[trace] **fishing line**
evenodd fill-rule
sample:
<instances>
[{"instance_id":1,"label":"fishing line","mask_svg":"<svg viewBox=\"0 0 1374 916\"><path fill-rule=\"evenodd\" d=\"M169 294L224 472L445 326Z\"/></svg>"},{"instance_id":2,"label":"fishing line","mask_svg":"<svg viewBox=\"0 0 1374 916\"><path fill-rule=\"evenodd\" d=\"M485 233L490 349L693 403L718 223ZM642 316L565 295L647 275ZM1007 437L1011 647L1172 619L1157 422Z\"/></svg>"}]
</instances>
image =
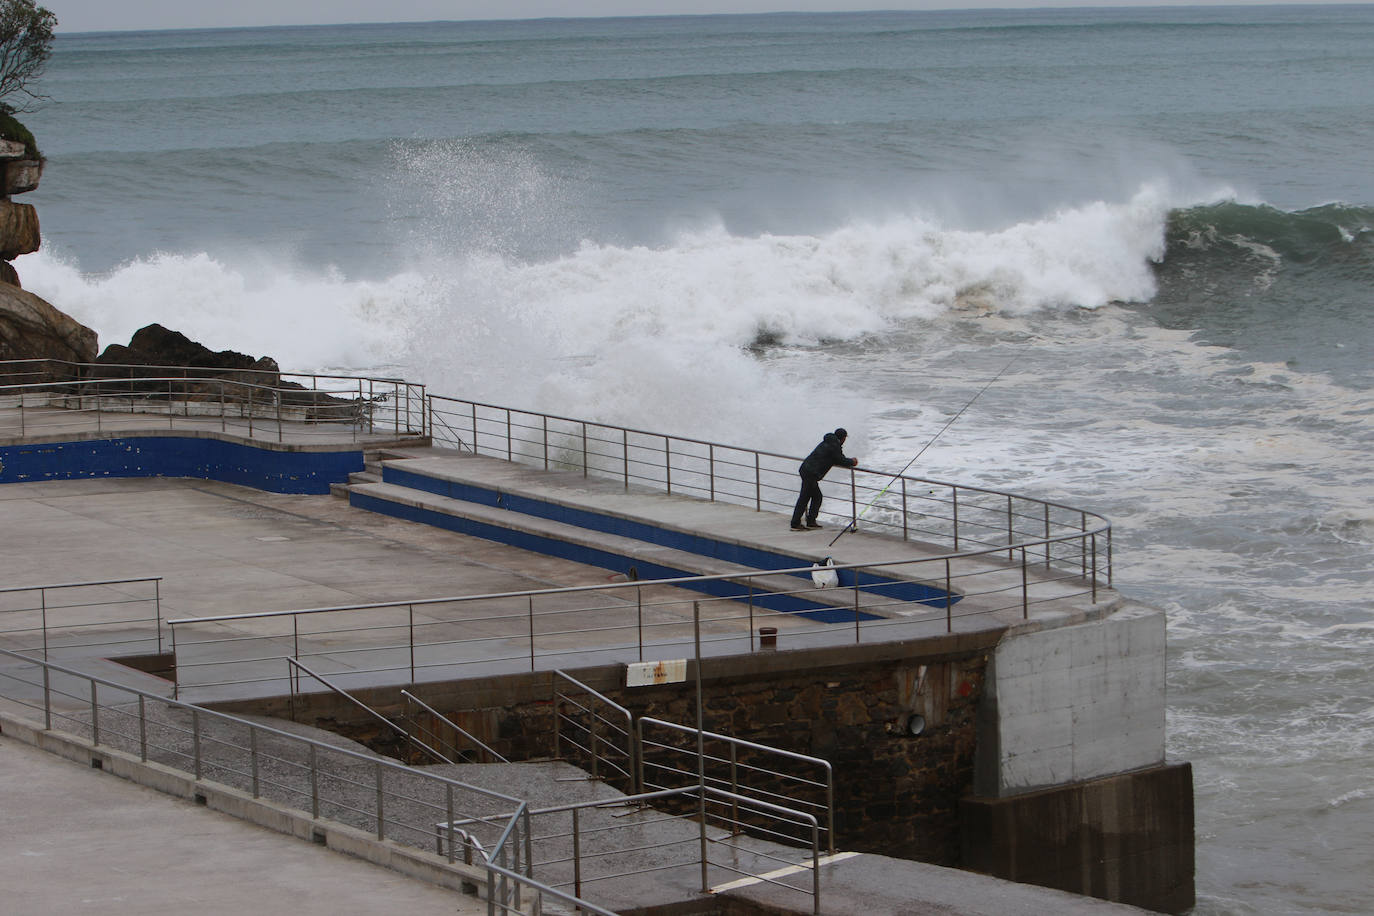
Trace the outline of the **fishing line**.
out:
<instances>
[{"instance_id":1,"label":"fishing line","mask_svg":"<svg viewBox=\"0 0 1374 916\"><path fill-rule=\"evenodd\" d=\"M844 534L857 530L857 522L920 457L929 448L942 436L983 393L1002 377L1020 358L1022 354L1018 352L1003 366L1001 370L964 404L958 412L946 422L942 428L922 447L900 471L893 475L888 482L859 513L854 516L850 524L844 527L828 545L833 546Z\"/></svg>"}]
</instances>

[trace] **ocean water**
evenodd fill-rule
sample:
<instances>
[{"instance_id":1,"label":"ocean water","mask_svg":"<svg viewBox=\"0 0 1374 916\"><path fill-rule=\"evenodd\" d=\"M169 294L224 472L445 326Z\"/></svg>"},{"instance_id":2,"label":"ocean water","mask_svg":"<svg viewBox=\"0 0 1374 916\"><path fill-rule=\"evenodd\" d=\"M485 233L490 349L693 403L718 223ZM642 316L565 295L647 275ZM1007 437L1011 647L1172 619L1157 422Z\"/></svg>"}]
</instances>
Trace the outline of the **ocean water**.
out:
<instances>
[{"instance_id":1,"label":"ocean water","mask_svg":"<svg viewBox=\"0 0 1374 916\"><path fill-rule=\"evenodd\" d=\"M52 102L26 119L49 160L41 188L24 199L40 208L45 248L15 262L25 284L116 343L155 320L212 346L276 357L287 368L398 371L445 393L796 453L839 424L866 465L899 468L992 378L1004 372L923 455L915 472L1081 504L1114 519L1116 586L1169 612L1169 756L1196 768L1199 907L1202 914L1358 913L1374 910L1374 674L1374 507L1374 5L638 18L61 35L42 86Z\"/></svg>"}]
</instances>

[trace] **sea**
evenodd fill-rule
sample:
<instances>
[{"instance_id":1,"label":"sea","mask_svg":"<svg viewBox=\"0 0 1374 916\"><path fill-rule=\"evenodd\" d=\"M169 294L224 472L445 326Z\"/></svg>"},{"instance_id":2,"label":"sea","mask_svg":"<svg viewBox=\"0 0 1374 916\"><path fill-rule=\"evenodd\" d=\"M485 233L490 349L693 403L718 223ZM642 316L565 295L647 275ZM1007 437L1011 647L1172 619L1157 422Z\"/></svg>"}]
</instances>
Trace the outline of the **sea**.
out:
<instances>
[{"instance_id":1,"label":"sea","mask_svg":"<svg viewBox=\"0 0 1374 916\"><path fill-rule=\"evenodd\" d=\"M23 116L48 160L40 188L22 199L38 207L44 247L14 262L25 286L98 331L103 348L156 321L212 347L274 357L285 369L400 374L444 394L800 455L841 424L865 466L898 470L924 448L911 473L1067 502L1112 518L1116 588L1168 612L1168 757L1195 768L1198 914L1374 913L1374 67L1374 5L1301 5L553 19L59 35L39 87L47 104Z\"/></svg>"}]
</instances>

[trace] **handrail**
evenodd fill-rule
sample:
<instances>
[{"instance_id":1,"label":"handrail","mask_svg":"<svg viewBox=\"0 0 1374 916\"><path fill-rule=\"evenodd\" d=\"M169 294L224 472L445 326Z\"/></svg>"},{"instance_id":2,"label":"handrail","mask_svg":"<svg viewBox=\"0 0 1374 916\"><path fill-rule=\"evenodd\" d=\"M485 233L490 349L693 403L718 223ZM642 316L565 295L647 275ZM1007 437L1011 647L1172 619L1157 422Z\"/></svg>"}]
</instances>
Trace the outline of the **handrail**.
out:
<instances>
[{"instance_id":1,"label":"handrail","mask_svg":"<svg viewBox=\"0 0 1374 916\"><path fill-rule=\"evenodd\" d=\"M824 759L711 731L701 731L704 739L726 742L731 748L731 755L728 761L730 770L731 792L741 792L735 748L745 748L765 754L778 756L820 768L825 775L822 783L775 771L768 771L783 780L806 783L825 789L826 824L822 829L827 833L829 854L835 853L834 808L834 776L832 763ZM646 752L645 725L656 726L694 736L699 731L695 728L651 717L641 717L635 722L640 770L638 780L641 791L647 790L647 781L644 773ZM657 745L665 749L679 751L695 758L695 751L664 745ZM677 771L687 776L698 777L698 772ZM798 803L821 807L812 803L803 801Z\"/></svg>"},{"instance_id":2,"label":"handrail","mask_svg":"<svg viewBox=\"0 0 1374 916\"><path fill-rule=\"evenodd\" d=\"M410 743L443 763L454 764L455 762L438 751L418 741L406 731L347 692L294 658L286 657L285 660L292 671L299 669L318 681L335 694L343 698L373 718L379 721L398 734ZM294 721L294 708L296 695L299 691L299 674L288 678L291 688L288 701Z\"/></svg>"},{"instance_id":3,"label":"handrail","mask_svg":"<svg viewBox=\"0 0 1374 916\"><path fill-rule=\"evenodd\" d=\"M588 746L583 748L574 741L569 742L587 752L591 762L591 779L596 780L601 778L600 771L601 754L598 746L608 742L598 734L596 723L603 720L594 707L585 709L561 693L558 687L559 679L565 680L576 687L617 712L624 721L623 733L627 742L623 752L626 758L626 769L620 767L607 756L606 761L607 765L619 771L631 786L631 791L642 791L643 787L638 778L635 746L630 740L634 733L634 717L630 710L619 704L560 669L555 671L552 681L555 755L561 754L563 717L559 699L567 699L589 714L588 737Z\"/></svg>"},{"instance_id":4,"label":"handrail","mask_svg":"<svg viewBox=\"0 0 1374 916\"><path fill-rule=\"evenodd\" d=\"M18 608L8 608L0 610L0 614L20 613L38 611L41 616L39 629L42 635L42 648L46 659L49 646L49 630L58 628L56 624L50 625L48 618L51 612L77 606L85 607L96 606L104 607L127 604L151 602L154 606L153 620L156 639L156 653L162 655L163 639L160 597L162 577L156 576L33 585L29 586L14 586L0 588L0 594L17 594L25 592L36 592L40 595L38 607ZM140 584L152 583L153 592L151 597L143 598L127 597L117 600L78 605L48 605L49 592L64 590ZM22 632L22 630L5 630L0 633Z\"/></svg>"},{"instance_id":5,"label":"handrail","mask_svg":"<svg viewBox=\"0 0 1374 916\"><path fill-rule=\"evenodd\" d=\"M407 690L401 689L400 694L409 701L413 702L418 705L428 713L436 717L444 724L461 734L470 741L474 743L487 753L502 763L509 763L506 758L466 730L461 727Z\"/></svg>"}]
</instances>

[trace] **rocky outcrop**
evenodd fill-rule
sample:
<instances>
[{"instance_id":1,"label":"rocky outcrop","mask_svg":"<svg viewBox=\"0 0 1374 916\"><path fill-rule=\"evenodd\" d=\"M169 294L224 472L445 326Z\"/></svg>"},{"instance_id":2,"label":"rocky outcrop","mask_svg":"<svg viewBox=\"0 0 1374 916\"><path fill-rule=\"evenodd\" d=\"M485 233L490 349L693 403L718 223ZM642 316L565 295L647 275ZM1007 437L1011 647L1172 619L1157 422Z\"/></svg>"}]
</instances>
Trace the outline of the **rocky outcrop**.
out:
<instances>
[{"instance_id":1,"label":"rocky outcrop","mask_svg":"<svg viewBox=\"0 0 1374 916\"><path fill-rule=\"evenodd\" d=\"M257 359L235 351L214 351L176 331L168 329L159 324L152 324L136 331L127 346L110 344L95 360L105 368L95 369L95 375L102 377L126 377L145 373L130 372L129 367L194 367L211 371L204 374L257 384L274 386L278 383L280 371L277 363L269 357Z\"/></svg>"},{"instance_id":2,"label":"rocky outcrop","mask_svg":"<svg viewBox=\"0 0 1374 916\"><path fill-rule=\"evenodd\" d=\"M0 282L15 286L20 285L17 273L9 262L20 255L39 250L41 239L38 217L35 208L30 205L12 203L9 199L11 195L31 191L38 187L43 168L43 160L35 156L23 142L0 139L0 259L4 262L0 272Z\"/></svg>"},{"instance_id":3,"label":"rocky outcrop","mask_svg":"<svg viewBox=\"0 0 1374 916\"><path fill-rule=\"evenodd\" d=\"M0 360L47 358L75 362L91 362L97 351L97 337L96 333L60 311L38 296L12 285L0 284Z\"/></svg>"}]
</instances>

